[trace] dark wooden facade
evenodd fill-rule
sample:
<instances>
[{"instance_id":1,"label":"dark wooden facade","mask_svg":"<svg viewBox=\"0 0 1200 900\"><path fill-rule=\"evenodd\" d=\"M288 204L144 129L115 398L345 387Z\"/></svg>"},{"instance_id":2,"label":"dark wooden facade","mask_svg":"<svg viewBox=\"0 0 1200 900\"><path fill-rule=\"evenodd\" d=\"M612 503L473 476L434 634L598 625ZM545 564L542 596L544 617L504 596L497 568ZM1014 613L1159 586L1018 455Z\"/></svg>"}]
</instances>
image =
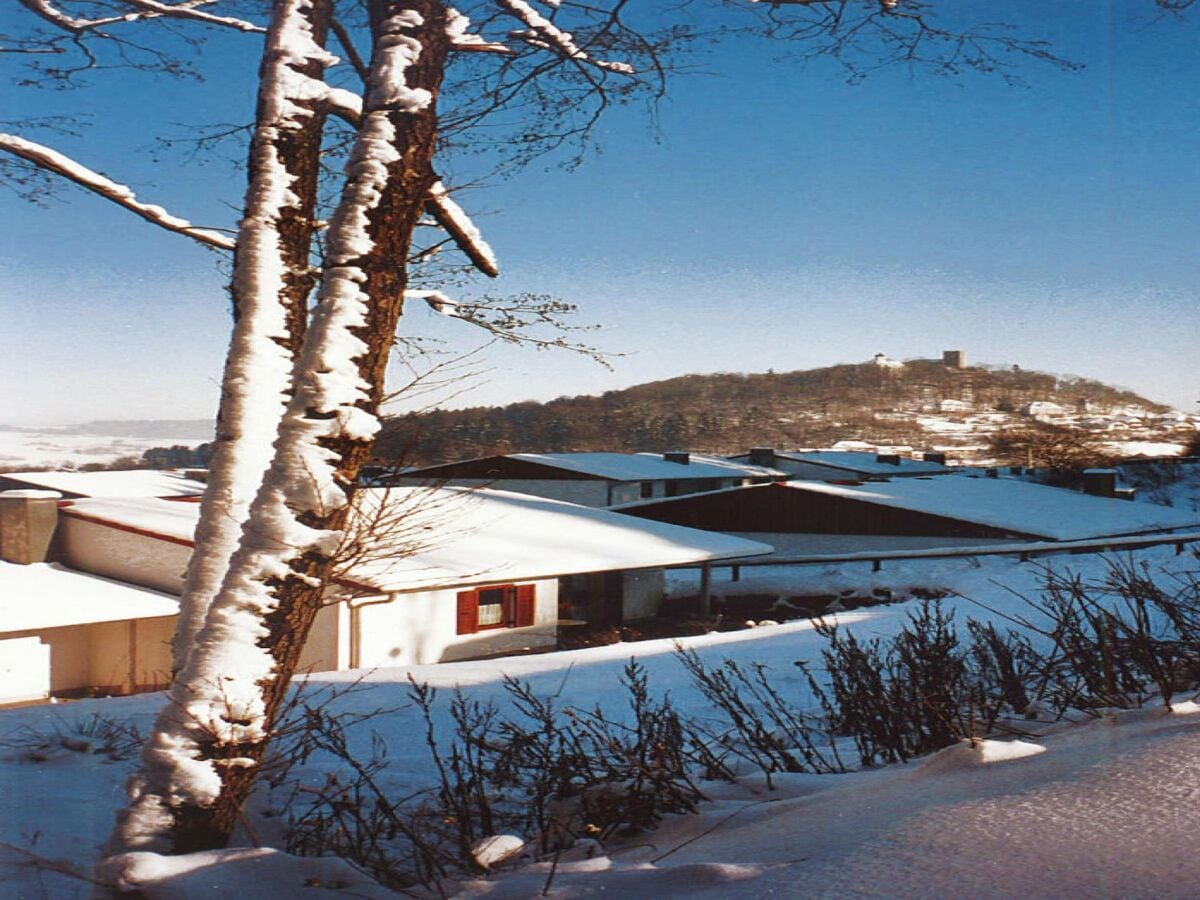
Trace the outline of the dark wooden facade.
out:
<instances>
[{"instance_id":1,"label":"dark wooden facade","mask_svg":"<svg viewBox=\"0 0 1200 900\"><path fill-rule=\"evenodd\" d=\"M986 538L1017 538L1040 539L1040 535L1015 532L965 520L897 508L863 500L770 484L753 486L628 507L620 511L626 514L673 524L720 532L842 534Z\"/></svg>"},{"instance_id":2,"label":"dark wooden facade","mask_svg":"<svg viewBox=\"0 0 1200 900\"><path fill-rule=\"evenodd\" d=\"M393 476L397 480L423 479L433 481L445 481L457 479L487 479L574 480L604 481L611 480L598 475L581 472L502 455L481 458L415 469Z\"/></svg>"}]
</instances>

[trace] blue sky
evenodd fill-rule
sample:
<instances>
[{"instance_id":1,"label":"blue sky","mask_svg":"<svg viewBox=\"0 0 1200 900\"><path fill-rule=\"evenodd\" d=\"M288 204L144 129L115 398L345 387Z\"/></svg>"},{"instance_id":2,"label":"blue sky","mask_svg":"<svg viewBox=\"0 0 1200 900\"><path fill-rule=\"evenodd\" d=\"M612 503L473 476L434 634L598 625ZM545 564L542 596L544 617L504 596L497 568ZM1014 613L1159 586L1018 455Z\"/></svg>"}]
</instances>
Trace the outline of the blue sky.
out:
<instances>
[{"instance_id":1,"label":"blue sky","mask_svg":"<svg viewBox=\"0 0 1200 900\"><path fill-rule=\"evenodd\" d=\"M1192 412L1199 397L1194 357L1200 337L1196 229L1200 200L1200 74L1198 17L1154 21L1149 0L968 3L989 21L1001 16L1086 67L1074 73L1023 65L1024 88L971 74L955 81L901 68L887 69L852 87L828 60L801 65L779 60L772 45L738 41L719 46L704 62L710 74L679 79L659 111L657 131L637 110L619 110L600 127L597 150L574 172L544 164L461 196L499 253L505 275L488 290L547 292L579 305L579 322L604 326L583 338L617 354L611 372L571 355L504 347L486 353L486 377L455 405L491 404L605 390L691 372L786 370L863 360L880 351L901 358L964 348L970 360L1079 374L1120 384ZM190 418L212 414L228 325L225 277L212 254L77 191L43 209L1 197L0 295L5 351L0 360L0 422L66 422L100 418ZM156 121L183 135L183 123L243 122L250 114L256 49L239 36L213 45L211 78L201 85L118 76L81 95L21 90L18 113L50 112L85 104L94 119L84 138L58 141L63 149L199 223L230 225L241 190L237 176L215 162L201 166L149 153ZM413 310L405 327L467 348L478 341L462 325Z\"/></svg>"}]
</instances>

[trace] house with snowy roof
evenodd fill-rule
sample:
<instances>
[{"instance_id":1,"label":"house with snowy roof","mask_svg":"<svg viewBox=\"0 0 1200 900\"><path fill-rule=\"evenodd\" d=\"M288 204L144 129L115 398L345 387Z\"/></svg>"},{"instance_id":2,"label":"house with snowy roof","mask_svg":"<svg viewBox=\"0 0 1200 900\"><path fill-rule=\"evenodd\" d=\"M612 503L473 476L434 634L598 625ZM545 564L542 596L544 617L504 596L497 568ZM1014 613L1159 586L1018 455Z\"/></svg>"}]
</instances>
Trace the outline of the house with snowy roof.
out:
<instances>
[{"instance_id":1,"label":"house with snowy roof","mask_svg":"<svg viewBox=\"0 0 1200 900\"><path fill-rule=\"evenodd\" d=\"M655 614L664 594L663 568L770 553L768 545L528 495L486 490L402 487L359 491L343 554L300 660L301 670L318 671L426 663L554 648L560 627L583 622L614 624ZM0 495L0 669L30 672L19 694L68 695L94 690L122 692L162 686L170 667L169 642L200 505L156 498L58 500L42 491Z\"/></svg>"},{"instance_id":2,"label":"house with snowy roof","mask_svg":"<svg viewBox=\"0 0 1200 900\"><path fill-rule=\"evenodd\" d=\"M414 469L383 477L376 483L398 485L442 485L466 487L489 487L597 507L602 507L644 499L676 496L784 479L788 473L774 468L717 457L680 452L655 453L567 452L563 453L512 453Z\"/></svg>"},{"instance_id":3,"label":"house with snowy roof","mask_svg":"<svg viewBox=\"0 0 1200 900\"><path fill-rule=\"evenodd\" d=\"M734 489L698 496L639 502L615 508L620 512L637 517L737 535L773 544L780 556L972 547L1035 542L1097 541L1101 540L1200 531L1200 513L1095 495L1025 481L963 474L860 482L795 481Z\"/></svg>"},{"instance_id":4,"label":"house with snowy roof","mask_svg":"<svg viewBox=\"0 0 1200 900\"><path fill-rule=\"evenodd\" d=\"M920 460L893 453L836 449L807 451L777 451L771 448L754 448L746 453L729 457L731 461L766 467L786 472L789 479L822 481L861 480L872 478L914 477L947 474L955 471L945 465L945 453L925 452Z\"/></svg>"}]
</instances>

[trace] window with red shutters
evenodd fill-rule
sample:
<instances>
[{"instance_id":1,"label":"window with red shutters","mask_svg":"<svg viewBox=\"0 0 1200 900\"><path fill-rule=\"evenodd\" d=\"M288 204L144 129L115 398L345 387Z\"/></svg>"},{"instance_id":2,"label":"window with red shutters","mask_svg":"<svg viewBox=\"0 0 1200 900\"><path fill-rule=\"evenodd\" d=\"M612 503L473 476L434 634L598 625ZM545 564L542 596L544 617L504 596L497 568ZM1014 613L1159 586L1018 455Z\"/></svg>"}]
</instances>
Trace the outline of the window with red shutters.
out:
<instances>
[{"instance_id":1,"label":"window with red shutters","mask_svg":"<svg viewBox=\"0 0 1200 900\"><path fill-rule=\"evenodd\" d=\"M516 599L514 619L516 627L530 626L534 624L535 594L535 585L521 585L516 587Z\"/></svg>"},{"instance_id":2,"label":"window with red shutters","mask_svg":"<svg viewBox=\"0 0 1200 900\"><path fill-rule=\"evenodd\" d=\"M536 597L536 585L508 585L493 586L457 593L457 634L473 634L486 630L530 626L534 624Z\"/></svg>"},{"instance_id":3,"label":"window with red shutters","mask_svg":"<svg viewBox=\"0 0 1200 900\"><path fill-rule=\"evenodd\" d=\"M470 591L457 593L457 634L472 634L478 632L478 598L476 592Z\"/></svg>"}]
</instances>

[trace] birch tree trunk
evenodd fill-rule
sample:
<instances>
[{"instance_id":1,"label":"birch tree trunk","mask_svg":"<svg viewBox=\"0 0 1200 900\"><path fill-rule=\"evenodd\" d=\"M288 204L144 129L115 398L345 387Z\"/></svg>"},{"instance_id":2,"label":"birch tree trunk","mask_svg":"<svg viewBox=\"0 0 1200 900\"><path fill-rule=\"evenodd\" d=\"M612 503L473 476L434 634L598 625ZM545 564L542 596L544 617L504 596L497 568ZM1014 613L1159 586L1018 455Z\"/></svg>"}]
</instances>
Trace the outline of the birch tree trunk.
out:
<instances>
[{"instance_id":1,"label":"birch tree trunk","mask_svg":"<svg viewBox=\"0 0 1200 900\"><path fill-rule=\"evenodd\" d=\"M296 361L291 401L281 423L273 459L254 501L227 575L209 610L144 751L142 770L131 785L131 805L119 819L120 847L182 853L225 846L262 760L306 638L322 600L322 589L345 523L351 491L378 427L377 410L384 388L384 377L407 282L406 262L413 232L430 192L437 132L436 101L449 48L445 9L438 0L371 0L369 5L374 43L366 104L347 170L347 182L328 232L328 253L318 302Z\"/></svg>"}]
</instances>

